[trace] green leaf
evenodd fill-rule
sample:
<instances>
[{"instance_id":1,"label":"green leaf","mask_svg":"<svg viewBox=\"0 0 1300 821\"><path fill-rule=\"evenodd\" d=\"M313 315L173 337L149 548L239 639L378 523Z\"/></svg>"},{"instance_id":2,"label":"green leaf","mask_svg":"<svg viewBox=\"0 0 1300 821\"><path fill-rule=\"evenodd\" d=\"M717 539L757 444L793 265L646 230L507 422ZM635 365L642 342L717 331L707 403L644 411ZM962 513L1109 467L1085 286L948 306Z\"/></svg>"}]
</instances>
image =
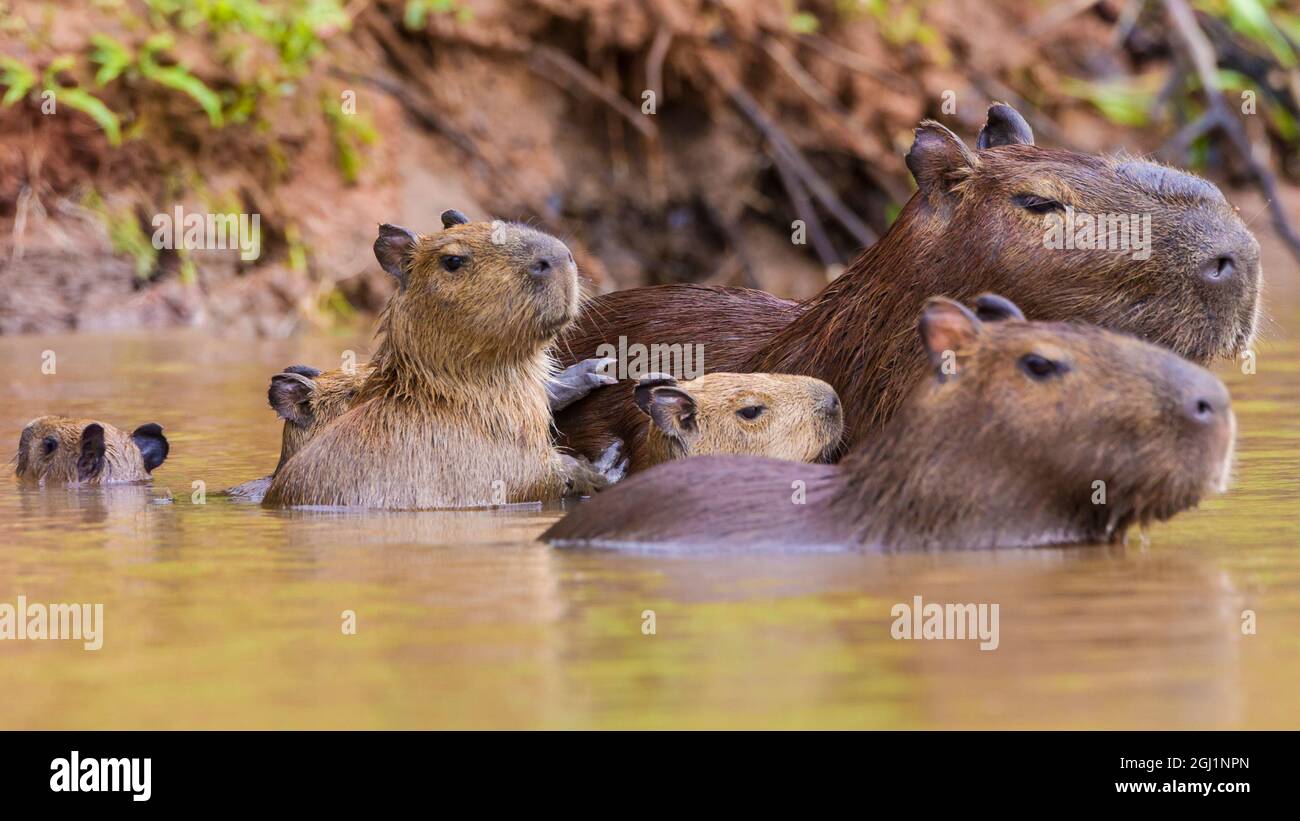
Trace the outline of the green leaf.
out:
<instances>
[{"instance_id":1,"label":"green leaf","mask_svg":"<svg viewBox=\"0 0 1300 821\"><path fill-rule=\"evenodd\" d=\"M121 144L120 119L101 101L86 91L75 87L67 87L49 86L49 90L54 91L56 101L88 115L98 124L108 137L110 144L115 146Z\"/></svg>"},{"instance_id":2,"label":"green leaf","mask_svg":"<svg viewBox=\"0 0 1300 821\"><path fill-rule=\"evenodd\" d=\"M183 65L169 66L160 66L153 57L157 52L170 47L174 39L168 34L160 34L150 38L142 49L139 59L140 72L146 78L161 85L181 92L193 98L204 110L213 126L220 127L223 123L221 98Z\"/></svg>"},{"instance_id":3,"label":"green leaf","mask_svg":"<svg viewBox=\"0 0 1300 821\"><path fill-rule=\"evenodd\" d=\"M12 58L6 57L0 57L0 66L3 70L0 74L0 82L9 88L0 102L0 107L8 108L21 99L32 89L36 82L36 74L23 64Z\"/></svg>"},{"instance_id":4,"label":"green leaf","mask_svg":"<svg viewBox=\"0 0 1300 821\"><path fill-rule=\"evenodd\" d=\"M799 34L811 34L817 32L820 26L820 21L814 14L807 12L796 12L789 17L789 26L792 33Z\"/></svg>"},{"instance_id":5,"label":"green leaf","mask_svg":"<svg viewBox=\"0 0 1300 821\"><path fill-rule=\"evenodd\" d=\"M100 65L95 77L97 85L103 86L120 76L133 62L134 57L129 48L120 42L106 35L96 34L90 38L94 48L91 55L91 61Z\"/></svg>"}]
</instances>

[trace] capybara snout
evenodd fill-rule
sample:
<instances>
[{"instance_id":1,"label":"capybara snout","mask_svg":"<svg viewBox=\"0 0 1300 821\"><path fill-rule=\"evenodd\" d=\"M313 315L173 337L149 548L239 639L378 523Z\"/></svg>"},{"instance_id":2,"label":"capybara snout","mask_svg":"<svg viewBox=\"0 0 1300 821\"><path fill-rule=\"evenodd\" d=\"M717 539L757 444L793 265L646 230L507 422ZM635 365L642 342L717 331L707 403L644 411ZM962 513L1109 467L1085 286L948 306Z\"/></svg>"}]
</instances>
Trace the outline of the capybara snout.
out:
<instances>
[{"instance_id":1,"label":"capybara snout","mask_svg":"<svg viewBox=\"0 0 1300 821\"><path fill-rule=\"evenodd\" d=\"M111 425L93 420L71 418L51 415L38 418L28 423L22 431L15 460L17 478L28 481L99 484L145 481L169 454L169 445L161 427L155 423L142 424L129 435Z\"/></svg>"}]
</instances>

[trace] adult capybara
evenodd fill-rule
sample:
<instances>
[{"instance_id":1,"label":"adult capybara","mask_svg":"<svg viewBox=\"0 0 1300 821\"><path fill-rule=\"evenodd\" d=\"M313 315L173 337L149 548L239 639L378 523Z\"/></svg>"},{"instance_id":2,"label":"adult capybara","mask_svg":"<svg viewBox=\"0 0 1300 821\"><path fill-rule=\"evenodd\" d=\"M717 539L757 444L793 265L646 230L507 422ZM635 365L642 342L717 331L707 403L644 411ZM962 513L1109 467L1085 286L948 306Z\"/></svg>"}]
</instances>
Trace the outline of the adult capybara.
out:
<instances>
[{"instance_id":1,"label":"adult capybara","mask_svg":"<svg viewBox=\"0 0 1300 821\"><path fill-rule=\"evenodd\" d=\"M155 423L142 424L129 435L113 426L96 420L47 415L33 420L26 425L21 433L15 461L17 477L21 480L43 483L102 484L148 481L153 470L163 463L169 452L169 444L160 426Z\"/></svg>"},{"instance_id":2,"label":"adult capybara","mask_svg":"<svg viewBox=\"0 0 1300 821\"><path fill-rule=\"evenodd\" d=\"M818 295L800 304L748 289L672 285L615 292L592 299L559 345L562 364L595 355L600 346L641 345L703 345L705 371L798 373L823 379L835 388L845 406L846 444L860 443L889 420L924 372L924 358L911 342L910 323L928 296L941 293L966 302L981 292L1001 292L1037 321L1077 320L1128 333L1167 347L1199 363L1244 350L1255 331L1260 285L1259 251L1255 239L1216 187L1193 175L1135 158L1090 155L1035 146L1027 123L1009 106L993 105L974 151L940 123L922 122L906 160L918 188L885 235ZM642 422L628 383L588 397L557 417L562 443L590 456L634 431ZM1085 236L1085 217L1104 218L1105 230ZM1069 225L1069 242L1059 235Z\"/></svg>"},{"instance_id":3,"label":"adult capybara","mask_svg":"<svg viewBox=\"0 0 1300 821\"><path fill-rule=\"evenodd\" d=\"M470 222L456 210L443 213L443 231L423 237L393 225L382 225L374 247L378 261L400 284L381 317L382 341L350 408L319 431L278 469L263 503L269 505L333 505L396 509L426 509L477 506L559 498L573 482L574 464L553 448L547 382L555 367L546 350L578 311L577 267L567 247L556 238L519 224Z\"/></svg>"},{"instance_id":4,"label":"adult capybara","mask_svg":"<svg viewBox=\"0 0 1300 821\"><path fill-rule=\"evenodd\" d=\"M646 418L641 429L626 446L630 472L636 472L668 460L703 455L751 455L802 461L820 460L831 453L839 442L843 427L839 400L832 387L818 379L794 375L713 373L682 383L663 373L643 376L635 387L635 402Z\"/></svg>"},{"instance_id":5,"label":"adult capybara","mask_svg":"<svg viewBox=\"0 0 1300 821\"><path fill-rule=\"evenodd\" d=\"M956 302L936 297L926 304L919 325L923 355L929 358L931 376L879 433L849 452L839 464L823 466L745 457L709 457L661 465L603 492L550 528L542 538L558 545L647 550L967 549L1117 541L1131 525L1165 519L1197 503L1204 494L1226 488L1236 427L1225 386L1209 372L1158 346L1086 324L1025 322L1014 307L990 313L994 321L982 321Z\"/></svg>"}]
</instances>

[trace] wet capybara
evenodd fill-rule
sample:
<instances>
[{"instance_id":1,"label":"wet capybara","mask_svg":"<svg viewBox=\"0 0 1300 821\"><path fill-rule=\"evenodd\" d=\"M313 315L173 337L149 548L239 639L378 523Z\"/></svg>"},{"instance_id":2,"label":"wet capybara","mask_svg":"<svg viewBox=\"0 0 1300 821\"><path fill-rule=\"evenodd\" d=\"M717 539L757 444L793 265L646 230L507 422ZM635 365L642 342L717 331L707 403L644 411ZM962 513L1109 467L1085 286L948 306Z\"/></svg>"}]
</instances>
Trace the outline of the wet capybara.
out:
<instances>
[{"instance_id":1,"label":"wet capybara","mask_svg":"<svg viewBox=\"0 0 1300 821\"><path fill-rule=\"evenodd\" d=\"M139 482L150 480L152 472L165 461L169 452L169 444L159 424L149 423L139 426L129 435L113 426L96 420L47 415L30 421L22 431L15 460L17 477L21 480L42 483L99 484Z\"/></svg>"},{"instance_id":2,"label":"wet capybara","mask_svg":"<svg viewBox=\"0 0 1300 821\"><path fill-rule=\"evenodd\" d=\"M380 321L381 342L350 409L324 426L278 469L263 503L270 506L329 505L393 509L426 509L480 506L559 498L573 482L575 465L553 447L547 381L556 368L546 350L576 314L579 299L575 261L566 246L557 239L521 224L471 222L457 211L443 213L443 231L422 237L390 224L381 226L374 250L382 267L399 281Z\"/></svg>"},{"instance_id":3,"label":"wet capybara","mask_svg":"<svg viewBox=\"0 0 1300 821\"><path fill-rule=\"evenodd\" d=\"M1227 485L1236 427L1225 386L1209 372L1158 346L1087 324L1025 322L1014 307L985 322L954 301L938 298L927 301L918 327L931 375L877 436L851 450L838 465L811 465L748 457L711 457L661 464L602 493L551 527L542 538L558 545L670 551L972 549L1118 541L1130 526L1168 518Z\"/></svg>"},{"instance_id":4,"label":"wet capybara","mask_svg":"<svg viewBox=\"0 0 1300 821\"><path fill-rule=\"evenodd\" d=\"M319 430L350 408L362 384L372 371L371 364L366 363L350 368L339 368L324 372L307 365L291 365L272 377L268 391L268 402L283 421L282 447L275 471L271 475L227 489L225 495L248 500L261 500L279 468ZM613 359L593 358L578 363L552 376L546 384L550 408L552 415L596 388L616 383L617 379L602 371L614 363Z\"/></svg>"},{"instance_id":5,"label":"wet capybara","mask_svg":"<svg viewBox=\"0 0 1300 821\"><path fill-rule=\"evenodd\" d=\"M638 407L647 417L641 431L627 446L630 473L670 460L703 455L751 455L812 462L830 454L839 442L843 427L840 403L832 387L820 380L796 375L714 373L680 383L664 373L644 375L637 383L634 395Z\"/></svg>"},{"instance_id":6,"label":"wet capybara","mask_svg":"<svg viewBox=\"0 0 1300 821\"><path fill-rule=\"evenodd\" d=\"M671 285L614 292L592 299L560 341L561 364L594 355L601 345L703 345L705 371L798 373L823 379L835 388L845 406L846 444L860 443L887 422L924 373L924 358L911 342L910 323L928 296L941 293L964 302L985 291L1010 297L1034 320L1088 322L1165 346L1198 363L1239 353L1248 346L1255 330L1260 286L1259 249L1254 238L1215 185L1193 175L1136 158L1099 156L1034 146L1028 125L1010 106L993 105L974 151L940 123L922 122L906 160L918 187L886 234L818 295L800 304L750 289ZM589 457L634 432L642 422L629 383L590 396L556 417L562 443ZM1149 254L1101 247L1050 247L1048 227L1082 215L1132 215L1149 243Z\"/></svg>"}]
</instances>

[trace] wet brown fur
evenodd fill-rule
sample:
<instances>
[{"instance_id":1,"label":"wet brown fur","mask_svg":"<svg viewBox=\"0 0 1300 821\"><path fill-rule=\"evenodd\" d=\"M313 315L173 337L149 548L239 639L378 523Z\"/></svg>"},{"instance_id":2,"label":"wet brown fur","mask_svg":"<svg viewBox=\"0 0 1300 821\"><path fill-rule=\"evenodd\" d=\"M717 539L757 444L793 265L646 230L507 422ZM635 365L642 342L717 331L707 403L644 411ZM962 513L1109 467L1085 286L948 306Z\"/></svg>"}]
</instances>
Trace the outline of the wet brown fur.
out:
<instances>
[{"instance_id":1,"label":"wet brown fur","mask_svg":"<svg viewBox=\"0 0 1300 821\"><path fill-rule=\"evenodd\" d=\"M39 483L104 484L149 481L150 474L140 448L131 435L111 425L95 420L49 415L32 420L23 428L14 460L16 477L20 480ZM95 426L102 430L103 448L94 465L88 465L83 458L83 437ZM47 440L55 445L51 453L44 452Z\"/></svg>"},{"instance_id":2,"label":"wet brown fur","mask_svg":"<svg viewBox=\"0 0 1300 821\"><path fill-rule=\"evenodd\" d=\"M1245 350L1255 330L1260 285L1258 244L1217 188L1198 177L1142 160L1097 156L1012 143L973 151L940 124L923 122L907 160L919 187L888 232L818 295L800 304L754 290L680 285L625 290L594 298L558 345L561 366L593 355L599 346L627 337L628 344L703 344L705 371L799 373L823 379L836 389L846 409L846 444L861 443L886 424L925 371L923 357L912 343L912 320L928 295L942 293L964 302L985 291L999 292L1019 304L1029 318L1050 321L1078 320L1129 333L1167 347L1199 363ZM1044 247L1045 219L1013 203L1012 198L1025 193L1057 200L1083 213L1151 214L1152 254L1145 262L1114 250L1053 250ZM640 420L628 386L622 385L591 395L556 417L562 443L589 457L636 430ZM1201 279L1200 269L1223 253L1237 258L1237 275L1219 288Z\"/></svg>"},{"instance_id":3,"label":"wet brown fur","mask_svg":"<svg viewBox=\"0 0 1300 821\"><path fill-rule=\"evenodd\" d=\"M1225 387L1207 371L1165 350L1133 338L1083 324L1009 321L976 323L978 333L955 347L955 376L928 378L880 433L853 449L838 465L826 466L741 457L710 457L664 464L618 485L577 508L542 536L557 545L664 551L969 549L1121 540L1129 527L1167 518L1197 503L1204 494L1226 488L1235 428ZM1031 379L1020 364L1027 353L1067 364L1067 372L1042 382ZM1185 411L1202 398L1214 408L1213 423L1197 424ZM1099 481L1105 483L1105 504L1095 504Z\"/></svg>"},{"instance_id":4,"label":"wet brown fur","mask_svg":"<svg viewBox=\"0 0 1300 821\"><path fill-rule=\"evenodd\" d=\"M712 373L665 388L653 388L651 392L681 391L690 396L694 430L684 433L667 423L643 416L643 426L628 446L629 472L636 472L672 459L709 455L750 455L809 462L823 458L838 445L843 429L842 413L833 389L823 381L795 375ZM756 419L747 419L738 412L755 406L764 408Z\"/></svg>"},{"instance_id":5,"label":"wet brown fur","mask_svg":"<svg viewBox=\"0 0 1300 821\"><path fill-rule=\"evenodd\" d=\"M546 349L577 311L576 268L567 248L555 238L518 224L455 224L436 234L420 237L401 265L407 281L390 300L381 319L382 341L349 411L330 421L279 468L263 503L269 505L335 505L396 509L423 509L477 506L559 498L567 484L562 459L553 446L546 383L555 366ZM554 261L554 270L542 281L526 271L542 255ZM450 255L468 260L452 273L443 266Z\"/></svg>"}]
</instances>

